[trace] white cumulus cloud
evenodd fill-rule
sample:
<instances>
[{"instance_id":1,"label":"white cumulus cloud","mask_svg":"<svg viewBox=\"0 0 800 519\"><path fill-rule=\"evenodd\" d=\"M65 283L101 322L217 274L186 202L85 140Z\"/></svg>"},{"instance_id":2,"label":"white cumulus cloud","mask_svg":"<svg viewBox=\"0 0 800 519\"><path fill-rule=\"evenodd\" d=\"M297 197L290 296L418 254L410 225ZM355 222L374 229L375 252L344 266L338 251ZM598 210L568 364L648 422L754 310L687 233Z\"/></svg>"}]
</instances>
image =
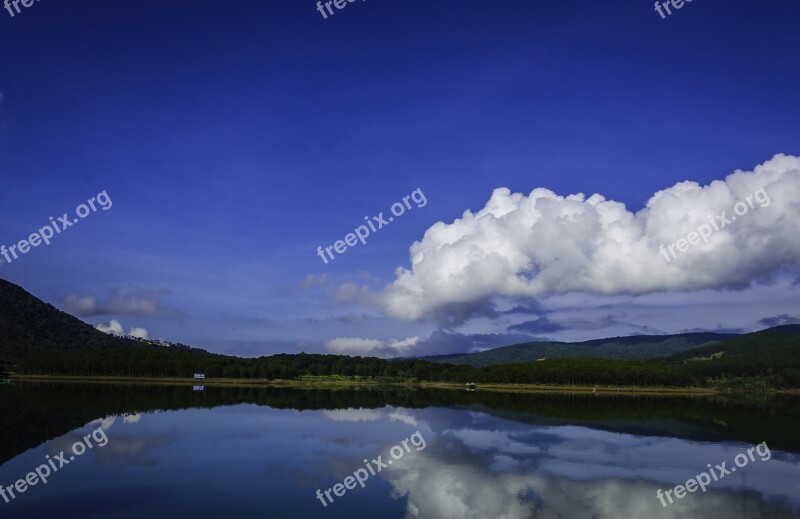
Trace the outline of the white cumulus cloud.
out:
<instances>
[{"instance_id":1,"label":"white cumulus cloud","mask_svg":"<svg viewBox=\"0 0 800 519\"><path fill-rule=\"evenodd\" d=\"M578 291L607 295L742 287L785 269L796 269L800 263L800 158L779 154L751 171L738 170L723 179L704 186L687 180L654 194L640 211L632 212L622 203L595 194L587 198L581 193L562 197L545 188L534 189L528 196L498 187L484 207L475 214L468 210L452 223L437 222L410 249L411 268L398 268L395 281L383 290L383 303L389 316L413 321L447 312L469 315L469 308L484 304L493 297L536 297ZM660 251L661 244L668 247L713 219L722 212L732 222L713 234L667 261ZM732 208L752 197L746 212L737 216ZM766 196L754 201L753 197L761 189Z\"/></svg>"}]
</instances>

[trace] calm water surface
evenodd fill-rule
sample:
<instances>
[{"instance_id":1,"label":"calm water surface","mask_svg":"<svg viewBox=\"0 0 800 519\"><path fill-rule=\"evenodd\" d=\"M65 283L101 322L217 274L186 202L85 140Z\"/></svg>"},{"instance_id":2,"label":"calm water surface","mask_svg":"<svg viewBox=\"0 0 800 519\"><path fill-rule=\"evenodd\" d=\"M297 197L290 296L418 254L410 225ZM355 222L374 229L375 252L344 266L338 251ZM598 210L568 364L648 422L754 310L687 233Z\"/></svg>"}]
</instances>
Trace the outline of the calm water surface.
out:
<instances>
[{"instance_id":1,"label":"calm water surface","mask_svg":"<svg viewBox=\"0 0 800 519\"><path fill-rule=\"evenodd\" d=\"M206 387L203 392L176 386L18 384L0 388L0 410L3 422L0 452L0 484L7 488L63 450L68 454L74 443L101 426L109 442L87 452L6 504L0 497L0 518L432 518L641 518L662 517L767 518L800 517L800 413L797 399L765 397L747 399L513 394L443 391L306 390ZM708 486L706 493L698 490L664 507L656 496L657 489L665 491L724 461L732 469L735 456L764 441L770 455L754 454L755 460ZM364 459L391 460L390 449L419 432L393 463L355 487L324 506L316 496L365 466Z\"/></svg>"}]
</instances>

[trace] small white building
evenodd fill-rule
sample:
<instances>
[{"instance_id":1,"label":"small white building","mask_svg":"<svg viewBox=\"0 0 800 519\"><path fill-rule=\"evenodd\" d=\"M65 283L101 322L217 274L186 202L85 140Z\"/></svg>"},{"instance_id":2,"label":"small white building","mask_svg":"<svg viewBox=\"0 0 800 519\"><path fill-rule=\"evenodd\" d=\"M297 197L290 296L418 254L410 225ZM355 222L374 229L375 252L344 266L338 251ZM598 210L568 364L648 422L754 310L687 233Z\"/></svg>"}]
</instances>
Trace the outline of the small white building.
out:
<instances>
[{"instance_id":1,"label":"small white building","mask_svg":"<svg viewBox=\"0 0 800 519\"><path fill-rule=\"evenodd\" d=\"M203 373L195 373L194 375L194 379L205 379L205 374Z\"/></svg>"}]
</instances>

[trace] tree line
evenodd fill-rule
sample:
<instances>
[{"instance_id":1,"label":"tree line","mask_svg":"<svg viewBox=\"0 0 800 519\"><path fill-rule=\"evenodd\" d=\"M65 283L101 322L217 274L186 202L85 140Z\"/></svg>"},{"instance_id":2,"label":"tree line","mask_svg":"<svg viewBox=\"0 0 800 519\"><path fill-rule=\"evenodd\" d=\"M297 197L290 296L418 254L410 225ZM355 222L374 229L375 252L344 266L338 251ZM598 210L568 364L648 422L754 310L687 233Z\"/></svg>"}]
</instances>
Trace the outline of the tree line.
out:
<instances>
[{"instance_id":1,"label":"tree line","mask_svg":"<svg viewBox=\"0 0 800 519\"><path fill-rule=\"evenodd\" d=\"M364 378L376 380L590 386L676 387L724 385L733 380L753 381L752 386L800 387L800 335L769 330L752 334L662 359L628 360L593 358L563 358L513 364L499 364L481 367L436 363L420 359L385 359L324 354L280 354L249 359L211 353L183 346L161 346L137 342L135 347L95 348L37 354L20 359L13 371L25 374L43 374L85 376L168 377L191 378L194 373L203 373L209 378L258 379L298 379L302 376Z\"/></svg>"},{"instance_id":2,"label":"tree line","mask_svg":"<svg viewBox=\"0 0 800 519\"><path fill-rule=\"evenodd\" d=\"M364 379L441 382L595 386L679 387L706 385L715 378L727 376L772 376L776 385L791 385L799 382L787 373L779 373L770 366L754 367L750 364L731 361L701 365L687 362L678 364L661 361L633 361L602 359L549 359L545 361L480 367L435 363L416 359L390 360L368 357L316 354L282 354L252 359L247 359L204 352L157 347L130 349L108 348L36 355L20 360L15 371L23 374L44 375L153 377L192 377L194 373L204 373L209 378L262 379L297 379L303 376L340 376Z\"/></svg>"}]
</instances>

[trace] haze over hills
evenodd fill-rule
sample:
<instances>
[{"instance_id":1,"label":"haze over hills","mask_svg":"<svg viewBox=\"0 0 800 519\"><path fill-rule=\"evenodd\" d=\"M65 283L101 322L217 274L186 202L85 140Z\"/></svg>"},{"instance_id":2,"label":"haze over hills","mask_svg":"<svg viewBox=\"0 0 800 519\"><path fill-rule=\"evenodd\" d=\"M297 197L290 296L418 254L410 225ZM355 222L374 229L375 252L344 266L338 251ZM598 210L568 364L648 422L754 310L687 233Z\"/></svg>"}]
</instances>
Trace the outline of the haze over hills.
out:
<instances>
[{"instance_id":1,"label":"haze over hills","mask_svg":"<svg viewBox=\"0 0 800 519\"><path fill-rule=\"evenodd\" d=\"M690 333L671 335L645 335L599 339L575 343L555 342L534 342L517 344L469 354L457 354L423 357L424 360L460 365L469 365L477 367L535 361L541 359L572 358L594 358L640 360L664 357L702 346L710 345L739 336L734 334L707 333Z\"/></svg>"}]
</instances>

